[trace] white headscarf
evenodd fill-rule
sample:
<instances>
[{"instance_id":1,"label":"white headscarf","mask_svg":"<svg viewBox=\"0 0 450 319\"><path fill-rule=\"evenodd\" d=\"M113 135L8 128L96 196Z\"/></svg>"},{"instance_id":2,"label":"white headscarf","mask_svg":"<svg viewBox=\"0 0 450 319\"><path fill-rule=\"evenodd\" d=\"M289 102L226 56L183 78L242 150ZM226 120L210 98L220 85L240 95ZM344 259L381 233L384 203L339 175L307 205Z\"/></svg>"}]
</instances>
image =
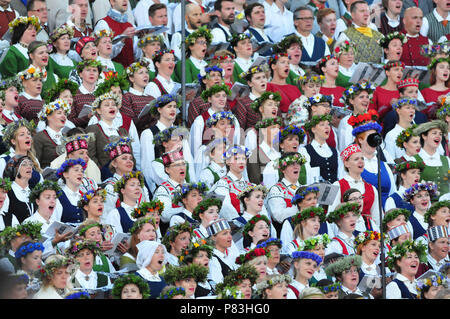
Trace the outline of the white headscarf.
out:
<instances>
[{"instance_id":1,"label":"white headscarf","mask_svg":"<svg viewBox=\"0 0 450 319\"><path fill-rule=\"evenodd\" d=\"M155 241L144 240L135 246L138 248L138 252L136 260L136 263L139 268L144 268L149 265L155 252L158 247L158 246L162 246L164 250L164 259L163 264L164 266L167 262L167 252L166 247L162 244Z\"/></svg>"}]
</instances>

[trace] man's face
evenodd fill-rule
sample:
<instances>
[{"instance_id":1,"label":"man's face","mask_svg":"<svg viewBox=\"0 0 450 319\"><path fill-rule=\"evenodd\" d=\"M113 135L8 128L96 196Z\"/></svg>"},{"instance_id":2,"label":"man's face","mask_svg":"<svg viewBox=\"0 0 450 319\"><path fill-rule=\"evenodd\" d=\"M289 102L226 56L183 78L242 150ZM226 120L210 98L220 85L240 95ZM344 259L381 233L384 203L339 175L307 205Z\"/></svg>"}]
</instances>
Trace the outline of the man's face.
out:
<instances>
[{"instance_id":1,"label":"man's face","mask_svg":"<svg viewBox=\"0 0 450 319\"><path fill-rule=\"evenodd\" d=\"M128 7L128 0L110 0L111 7L116 10L122 13L124 13L127 11Z\"/></svg>"},{"instance_id":2,"label":"man's face","mask_svg":"<svg viewBox=\"0 0 450 319\"><path fill-rule=\"evenodd\" d=\"M436 5L437 8L445 12L450 12L450 0L433 0L433 1Z\"/></svg>"},{"instance_id":3,"label":"man's face","mask_svg":"<svg viewBox=\"0 0 450 319\"><path fill-rule=\"evenodd\" d=\"M80 19L81 21L85 21L86 18L88 13L88 0L75 0L74 4L71 7L72 11L72 15L75 19Z\"/></svg>"},{"instance_id":4,"label":"man's face","mask_svg":"<svg viewBox=\"0 0 450 319\"><path fill-rule=\"evenodd\" d=\"M302 10L297 13L297 16L294 22L295 25L297 29L301 32L311 32L313 27L314 21L314 17L312 12L308 10Z\"/></svg>"},{"instance_id":5,"label":"man's face","mask_svg":"<svg viewBox=\"0 0 450 319\"><path fill-rule=\"evenodd\" d=\"M154 15L153 17L149 16L149 19L151 23L153 26L157 26L161 25L166 26L168 22L167 11L167 9L165 8L161 8L163 9L156 10Z\"/></svg>"},{"instance_id":6,"label":"man's face","mask_svg":"<svg viewBox=\"0 0 450 319\"><path fill-rule=\"evenodd\" d=\"M34 1L34 6L32 10L28 11L28 16L34 16L38 17L41 24L42 25L48 22L48 12L47 7L45 1L36 1L35 3Z\"/></svg>"},{"instance_id":7,"label":"man's face","mask_svg":"<svg viewBox=\"0 0 450 319\"><path fill-rule=\"evenodd\" d=\"M361 3L356 5L356 7L352 13L351 13L354 23L359 26L365 27L368 25L370 16L369 6L366 4Z\"/></svg>"},{"instance_id":8,"label":"man's face","mask_svg":"<svg viewBox=\"0 0 450 319\"><path fill-rule=\"evenodd\" d=\"M221 10L216 12L219 18L219 21L223 22L225 24L230 25L234 23L235 15L235 6L234 2L227 1L223 1L225 2L222 2L222 6Z\"/></svg>"},{"instance_id":9,"label":"man's face","mask_svg":"<svg viewBox=\"0 0 450 319\"><path fill-rule=\"evenodd\" d=\"M265 11L263 6L256 6L252 11L250 15L250 22L249 20L250 25L254 26L258 28L262 28L264 27L266 18L265 17Z\"/></svg>"},{"instance_id":10,"label":"man's face","mask_svg":"<svg viewBox=\"0 0 450 319\"><path fill-rule=\"evenodd\" d=\"M201 21L202 16L202 12L200 7L198 6L194 6L196 7L193 7L187 16L186 19L189 28L194 30L200 27L202 23L202 19Z\"/></svg>"},{"instance_id":11,"label":"man's face","mask_svg":"<svg viewBox=\"0 0 450 319\"><path fill-rule=\"evenodd\" d=\"M408 34L414 35L419 33L422 25L423 18L423 14L421 9L417 8L406 9L403 20L405 28Z\"/></svg>"}]
</instances>

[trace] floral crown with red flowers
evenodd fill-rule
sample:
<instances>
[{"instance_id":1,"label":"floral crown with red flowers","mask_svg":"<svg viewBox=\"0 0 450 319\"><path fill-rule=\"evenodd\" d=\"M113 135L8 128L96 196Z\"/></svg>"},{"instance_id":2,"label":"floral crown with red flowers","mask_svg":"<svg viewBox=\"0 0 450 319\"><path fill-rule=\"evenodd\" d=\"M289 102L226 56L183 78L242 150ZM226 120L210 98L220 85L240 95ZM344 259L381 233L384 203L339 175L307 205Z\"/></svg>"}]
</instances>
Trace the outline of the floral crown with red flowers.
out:
<instances>
[{"instance_id":1,"label":"floral crown with red flowers","mask_svg":"<svg viewBox=\"0 0 450 319\"><path fill-rule=\"evenodd\" d=\"M252 250L251 250L248 252L237 257L235 263L239 265L241 265L252 260L252 259L263 256L270 257L270 252L264 248L256 248Z\"/></svg>"},{"instance_id":2,"label":"floral crown with red flowers","mask_svg":"<svg viewBox=\"0 0 450 319\"><path fill-rule=\"evenodd\" d=\"M327 55L323 57L318 61L317 65L319 68L323 66L329 61L333 59L336 59L336 56L332 54L328 55Z\"/></svg>"},{"instance_id":3,"label":"floral crown with red flowers","mask_svg":"<svg viewBox=\"0 0 450 319\"><path fill-rule=\"evenodd\" d=\"M355 49L355 45L354 43L347 40L344 40L344 41L337 44L334 50L335 54L335 55L339 57L343 52L347 52L352 48L354 51Z\"/></svg>"},{"instance_id":4,"label":"floral crown with red flowers","mask_svg":"<svg viewBox=\"0 0 450 319\"><path fill-rule=\"evenodd\" d=\"M280 57L287 57L289 58L288 54L283 52L281 53L274 54L270 56L268 61L270 66L271 64L272 66L272 64L277 62L278 61Z\"/></svg>"},{"instance_id":5,"label":"floral crown with red flowers","mask_svg":"<svg viewBox=\"0 0 450 319\"><path fill-rule=\"evenodd\" d=\"M354 137L361 133L370 130L374 129L380 134L383 128L376 122L378 119L378 113L374 110L369 110L364 114L360 114L356 116L351 116L348 120L348 124L353 127L352 134Z\"/></svg>"},{"instance_id":6,"label":"floral crown with red flowers","mask_svg":"<svg viewBox=\"0 0 450 319\"><path fill-rule=\"evenodd\" d=\"M266 225L270 225L271 223L267 216L258 214L254 216L245 224L242 234L243 232L244 236L247 236L249 231L253 231L254 228L256 224L257 223L262 220L263 221L264 221L268 224Z\"/></svg>"},{"instance_id":7,"label":"floral crown with red flowers","mask_svg":"<svg viewBox=\"0 0 450 319\"><path fill-rule=\"evenodd\" d=\"M392 68L396 67L400 67L404 69L405 67L405 63L401 61L388 61L383 67L384 70L390 70Z\"/></svg>"}]
</instances>

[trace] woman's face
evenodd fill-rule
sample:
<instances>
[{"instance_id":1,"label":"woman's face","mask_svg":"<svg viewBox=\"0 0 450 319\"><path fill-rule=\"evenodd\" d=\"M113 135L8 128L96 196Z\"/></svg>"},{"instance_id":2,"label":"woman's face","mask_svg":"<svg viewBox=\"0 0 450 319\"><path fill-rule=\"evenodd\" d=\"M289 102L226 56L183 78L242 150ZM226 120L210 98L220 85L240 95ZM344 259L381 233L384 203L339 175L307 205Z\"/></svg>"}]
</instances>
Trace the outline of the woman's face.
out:
<instances>
[{"instance_id":1,"label":"woman's face","mask_svg":"<svg viewBox=\"0 0 450 319\"><path fill-rule=\"evenodd\" d=\"M448 81L450 74L450 66L448 62L441 62L436 65L436 79L439 81L444 82Z\"/></svg>"},{"instance_id":2,"label":"woman's face","mask_svg":"<svg viewBox=\"0 0 450 319\"><path fill-rule=\"evenodd\" d=\"M320 227L320 218L317 216L313 216L315 217L312 217L302 221L301 223L304 235L314 236L317 235ZM306 238L305 238L303 239L308 239Z\"/></svg>"},{"instance_id":3,"label":"woman's face","mask_svg":"<svg viewBox=\"0 0 450 319\"><path fill-rule=\"evenodd\" d=\"M28 159L24 159L20 165L19 168L19 173L22 178L26 180L27 180L31 179L33 168L33 163L32 161Z\"/></svg>"},{"instance_id":4,"label":"woman's face","mask_svg":"<svg viewBox=\"0 0 450 319\"><path fill-rule=\"evenodd\" d=\"M375 260L378 256L380 253L381 246L380 241L376 240L371 240L363 246L362 247L361 249L363 257L364 256L368 256L366 257L370 259L368 260Z\"/></svg>"},{"instance_id":5,"label":"woman's face","mask_svg":"<svg viewBox=\"0 0 450 319\"><path fill-rule=\"evenodd\" d=\"M266 289L267 299L286 299L287 297L288 287L287 283L283 282L284 283L278 283L271 288L270 289Z\"/></svg>"},{"instance_id":6,"label":"woman's face","mask_svg":"<svg viewBox=\"0 0 450 319\"><path fill-rule=\"evenodd\" d=\"M161 50L161 43L158 41L154 41L144 45L146 46L142 49L146 57L151 58L152 58L153 55L160 50Z\"/></svg>"},{"instance_id":7,"label":"woman's face","mask_svg":"<svg viewBox=\"0 0 450 319\"><path fill-rule=\"evenodd\" d=\"M274 100L269 99L265 101L264 101L259 110L262 115L262 117L263 119L268 118L274 118L276 117L278 112L279 104L278 102Z\"/></svg>"},{"instance_id":8,"label":"woman's face","mask_svg":"<svg viewBox=\"0 0 450 319\"><path fill-rule=\"evenodd\" d=\"M309 98L320 93L321 84L319 83L312 82L308 82L301 86L305 96Z\"/></svg>"},{"instance_id":9,"label":"woman's face","mask_svg":"<svg viewBox=\"0 0 450 319\"><path fill-rule=\"evenodd\" d=\"M99 71L97 67L94 67L88 66L84 68L79 75L83 82L85 82L92 85L96 83L99 77Z\"/></svg>"},{"instance_id":10,"label":"woman's face","mask_svg":"<svg viewBox=\"0 0 450 319\"><path fill-rule=\"evenodd\" d=\"M84 170L82 166L78 164L71 167L65 173L64 171L63 175L68 183L69 182L76 186L80 186L82 182L84 174Z\"/></svg>"},{"instance_id":11,"label":"woman's face","mask_svg":"<svg viewBox=\"0 0 450 319\"><path fill-rule=\"evenodd\" d=\"M344 161L344 165L348 170L351 173L359 175L363 172L365 164L364 159L364 158L361 152L358 152L353 154L348 158Z\"/></svg>"},{"instance_id":12,"label":"woman's face","mask_svg":"<svg viewBox=\"0 0 450 319\"><path fill-rule=\"evenodd\" d=\"M294 43L288 48L286 53L288 54L290 60L290 64L294 65L298 65L300 62L302 55L302 49L301 49L299 44L298 43Z\"/></svg>"},{"instance_id":13,"label":"woman's face","mask_svg":"<svg viewBox=\"0 0 450 319\"><path fill-rule=\"evenodd\" d=\"M87 230L84 235L85 239L94 241L98 243L101 243L102 241L102 232L100 228L96 226L94 227L92 227Z\"/></svg>"},{"instance_id":14,"label":"woman's face","mask_svg":"<svg viewBox=\"0 0 450 319\"><path fill-rule=\"evenodd\" d=\"M285 152L297 152L298 150L299 144L300 144L298 135L295 135L291 134L287 136L280 145L280 148Z\"/></svg>"},{"instance_id":15,"label":"woman's face","mask_svg":"<svg viewBox=\"0 0 450 319\"><path fill-rule=\"evenodd\" d=\"M396 218L392 220L387 223L387 229L390 230L398 226L406 224L406 219L404 215L401 214L396 217Z\"/></svg>"},{"instance_id":16,"label":"woman's face","mask_svg":"<svg viewBox=\"0 0 450 319\"><path fill-rule=\"evenodd\" d=\"M258 190L251 192L248 198L244 199L246 204L247 210L254 212L259 212L262 210L264 203L265 196L263 192Z\"/></svg>"},{"instance_id":17,"label":"woman's face","mask_svg":"<svg viewBox=\"0 0 450 319\"><path fill-rule=\"evenodd\" d=\"M267 274L267 257L263 256L259 256L261 257L256 257L252 262L252 266L256 269L259 275L259 279L263 279Z\"/></svg>"},{"instance_id":18,"label":"woman's face","mask_svg":"<svg viewBox=\"0 0 450 319\"><path fill-rule=\"evenodd\" d=\"M42 254L43 252L39 250L36 250L29 254L28 254L24 257L22 257L22 269L26 271L33 272L37 271L41 268L42 264Z\"/></svg>"},{"instance_id":19,"label":"woman's face","mask_svg":"<svg viewBox=\"0 0 450 319\"><path fill-rule=\"evenodd\" d=\"M352 66L355 60L355 57L353 48L351 48L347 51L344 51L340 54L339 59L339 64L343 66L344 67L348 68Z\"/></svg>"},{"instance_id":20,"label":"woman's face","mask_svg":"<svg viewBox=\"0 0 450 319\"><path fill-rule=\"evenodd\" d=\"M51 278L51 283L54 287L58 289L62 289L66 288L70 274L68 268L69 267L62 267L55 270Z\"/></svg>"},{"instance_id":21,"label":"woman's face","mask_svg":"<svg viewBox=\"0 0 450 319\"><path fill-rule=\"evenodd\" d=\"M343 270L342 277L342 285L353 290L357 287L359 280L359 272L357 267L356 266L352 266L351 268L344 271Z\"/></svg>"},{"instance_id":22,"label":"woman's face","mask_svg":"<svg viewBox=\"0 0 450 319\"><path fill-rule=\"evenodd\" d=\"M416 275L420 262L418 255L414 252L407 252L406 255L399 260L397 262L398 267L399 266L401 270L400 272L401 274L406 276L407 277L412 277Z\"/></svg>"},{"instance_id":23,"label":"woman's face","mask_svg":"<svg viewBox=\"0 0 450 319\"><path fill-rule=\"evenodd\" d=\"M428 191L424 190L420 191L412 198L411 203L415 208L416 210L425 211L427 210L430 204L430 195Z\"/></svg>"},{"instance_id":24,"label":"woman's face","mask_svg":"<svg viewBox=\"0 0 450 319\"><path fill-rule=\"evenodd\" d=\"M0 210L3 206L3 205L5 202L8 192L2 189L0 189Z\"/></svg>"},{"instance_id":25,"label":"woman's face","mask_svg":"<svg viewBox=\"0 0 450 319\"><path fill-rule=\"evenodd\" d=\"M97 46L98 52L98 53L100 56L109 58L111 56L112 52L112 41L110 37L102 37L99 41Z\"/></svg>"},{"instance_id":26,"label":"woman's face","mask_svg":"<svg viewBox=\"0 0 450 319\"><path fill-rule=\"evenodd\" d=\"M273 265L271 266L277 265L280 261L280 248L276 245L271 245L268 247L269 253L270 251L270 256L268 259L268 264Z\"/></svg>"},{"instance_id":27,"label":"woman's face","mask_svg":"<svg viewBox=\"0 0 450 319\"><path fill-rule=\"evenodd\" d=\"M347 202L352 203L358 203L360 206L360 212L361 212L363 207L364 201L364 196L358 191L354 191L353 193L349 195L348 200Z\"/></svg>"},{"instance_id":28,"label":"woman's face","mask_svg":"<svg viewBox=\"0 0 450 319\"><path fill-rule=\"evenodd\" d=\"M176 102L174 101L171 102L167 104L162 107L158 108L158 112L160 113L160 118L164 119L170 122L174 121L176 116L177 108Z\"/></svg>"},{"instance_id":29,"label":"woman's face","mask_svg":"<svg viewBox=\"0 0 450 319\"><path fill-rule=\"evenodd\" d=\"M102 197L100 196L94 196L85 207L85 209L87 212L88 218L92 218L96 219L102 216L104 209L104 201Z\"/></svg>"},{"instance_id":30,"label":"woman's face","mask_svg":"<svg viewBox=\"0 0 450 319\"><path fill-rule=\"evenodd\" d=\"M97 112L100 116L101 120L109 122L112 122L115 118L118 112L118 107L114 99L107 99L103 101L102 101L99 108L98 107Z\"/></svg>"},{"instance_id":31,"label":"woman's face","mask_svg":"<svg viewBox=\"0 0 450 319\"><path fill-rule=\"evenodd\" d=\"M96 59L98 54L98 50L94 42L88 42L83 48L80 55L83 60L94 60Z\"/></svg>"},{"instance_id":32,"label":"woman's face","mask_svg":"<svg viewBox=\"0 0 450 319\"><path fill-rule=\"evenodd\" d=\"M370 97L367 91L361 91L359 94L352 99L352 98L348 99L353 106L354 112L356 114L363 114L367 112L370 102Z\"/></svg>"},{"instance_id":33,"label":"woman's face","mask_svg":"<svg viewBox=\"0 0 450 319\"><path fill-rule=\"evenodd\" d=\"M230 169L230 171L234 172L241 173L245 170L247 163L247 159L245 155L243 154L238 154L234 156L227 160L227 164L229 165Z\"/></svg>"},{"instance_id":34,"label":"woman's face","mask_svg":"<svg viewBox=\"0 0 450 319\"><path fill-rule=\"evenodd\" d=\"M86 248L84 249L83 249L76 255L76 259L79 264L80 270L86 272L90 272L92 269L94 265L94 257L95 257L91 250L90 250Z\"/></svg>"},{"instance_id":35,"label":"woman's face","mask_svg":"<svg viewBox=\"0 0 450 319\"><path fill-rule=\"evenodd\" d=\"M49 126L54 128L58 131L64 127L66 123L67 119L67 115L64 110L60 109L54 111L49 115L48 115L47 119Z\"/></svg>"},{"instance_id":36,"label":"woman's face","mask_svg":"<svg viewBox=\"0 0 450 319\"><path fill-rule=\"evenodd\" d=\"M208 76L203 79L204 84L205 82L206 88L209 88L213 86L214 85L220 85L222 82L222 73L217 71L212 71L210 72L209 72Z\"/></svg>"},{"instance_id":37,"label":"woman's face","mask_svg":"<svg viewBox=\"0 0 450 319\"><path fill-rule=\"evenodd\" d=\"M142 194L142 188L139 179L135 178L130 178L125 184L125 186L121 191L124 196L129 198L134 201L138 200Z\"/></svg>"},{"instance_id":38,"label":"woman's face","mask_svg":"<svg viewBox=\"0 0 450 319\"><path fill-rule=\"evenodd\" d=\"M25 284L16 284L18 285L14 285L14 286L8 297L10 298L8 299L26 299L28 298L27 285Z\"/></svg>"},{"instance_id":39,"label":"woman's face","mask_svg":"<svg viewBox=\"0 0 450 319\"><path fill-rule=\"evenodd\" d=\"M288 77L290 70L289 62L289 58L285 56L280 56L277 62L273 64L271 66L273 70L274 78L277 76L282 79L286 79Z\"/></svg>"},{"instance_id":40,"label":"woman's face","mask_svg":"<svg viewBox=\"0 0 450 319\"><path fill-rule=\"evenodd\" d=\"M315 248L309 251L318 255L322 258L322 262L325 256L325 248L323 244L318 244L314 247Z\"/></svg>"},{"instance_id":41,"label":"woman's face","mask_svg":"<svg viewBox=\"0 0 450 319\"><path fill-rule=\"evenodd\" d=\"M58 52L65 54L66 53L70 50L70 42L71 40L69 35L67 34L65 34L60 37L53 43L56 48Z\"/></svg>"},{"instance_id":42,"label":"woman's face","mask_svg":"<svg viewBox=\"0 0 450 319\"><path fill-rule=\"evenodd\" d=\"M172 248L171 252L173 255L178 256L181 254L182 250L185 250L188 246L190 242L191 236L189 232L184 232L178 235L177 235L174 241L175 242L171 242L171 248Z\"/></svg>"},{"instance_id":43,"label":"woman's face","mask_svg":"<svg viewBox=\"0 0 450 319\"><path fill-rule=\"evenodd\" d=\"M311 129L314 134L314 137L317 139L325 140L329 137L331 129L331 126L329 121L321 121L315 126Z\"/></svg>"},{"instance_id":44,"label":"woman's face","mask_svg":"<svg viewBox=\"0 0 450 319\"><path fill-rule=\"evenodd\" d=\"M203 198L202 194L197 190L195 189L191 191L187 194L187 196L182 201L184 205L184 206L188 211L193 212L194 210L197 206L203 199Z\"/></svg>"},{"instance_id":45,"label":"woman's face","mask_svg":"<svg viewBox=\"0 0 450 319\"><path fill-rule=\"evenodd\" d=\"M162 58L160 62L156 62L155 65L159 73L163 74L167 76L171 76L174 70L175 66L175 58L173 54L169 53L165 53Z\"/></svg>"},{"instance_id":46,"label":"woman's face","mask_svg":"<svg viewBox=\"0 0 450 319\"><path fill-rule=\"evenodd\" d=\"M432 149L437 149L439 146L442 140L442 131L438 128L434 128L430 130L429 130L427 135L423 134L422 133L422 137L424 141L424 147L427 146Z\"/></svg>"},{"instance_id":47,"label":"woman's face","mask_svg":"<svg viewBox=\"0 0 450 319\"><path fill-rule=\"evenodd\" d=\"M195 291L197 287L197 283L194 278L186 278L188 279L184 279L177 282L176 285L185 289L186 297L187 298L189 298L194 295Z\"/></svg>"},{"instance_id":48,"label":"woman's face","mask_svg":"<svg viewBox=\"0 0 450 319\"><path fill-rule=\"evenodd\" d=\"M301 259L299 260L294 262L294 266L296 270L297 276L298 277L299 276L308 280L311 279L318 267L317 263L311 259Z\"/></svg>"},{"instance_id":49,"label":"woman's face","mask_svg":"<svg viewBox=\"0 0 450 319\"><path fill-rule=\"evenodd\" d=\"M325 298L328 299L339 299L338 292L336 291L332 292L330 292L325 294Z\"/></svg>"},{"instance_id":50,"label":"woman's face","mask_svg":"<svg viewBox=\"0 0 450 319\"><path fill-rule=\"evenodd\" d=\"M228 228L227 230L224 230L215 235L215 246L223 249L231 247L232 243L232 237L231 232Z\"/></svg>"},{"instance_id":51,"label":"woman's face","mask_svg":"<svg viewBox=\"0 0 450 319\"><path fill-rule=\"evenodd\" d=\"M143 67L136 71L134 73L131 77L130 75L130 80L135 88L145 88L146 86L149 82L149 75L147 70L148 69Z\"/></svg>"},{"instance_id":52,"label":"woman's face","mask_svg":"<svg viewBox=\"0 0 450 319\"><path fill-rule=\"evenodd\" d=\"M234 132L233 127L233 125L231 121L225 118L218 120L217 123L212 127L216 130L214 130L214 135L216 138L221 137L226 137L233 132Z\"/></svg>"},{"instance_id":53,"label":"woman's face","mask_svg":"<svg viewBox=\"0 0 450 319\"><path fill-rule=\"evenodd\" d=\"M323 72L326 77L335 78L338 76L339 69L339 65L337 59L335 58L331 58L333 59L328 60L325 65L322 69Z\"/></svg>"},{"instance_id":54,"label":"woman's face","mask_svg":"<svg viewBox=\"0 0 450 319\"><path fill-rule=\"evenodd\" d=\"M185 180L186 174L186 162L182 161L178 161L174 163L172 163L166 167L166 171L170 178L180 183Z\"/></svg>"},{"instance_id":55,"label":"woman's face","mask_svg":"<svg viewBox=\"0 0 450 319\"><path fill-rule=\"evenodd\" d=\"M211 104L212 107L218 111L222 111L225 109L227 101L227 96L226 92L222 91L216 93L215 94L208 98L208 100Z\"/></svg>"},{"instance_id":56,"label":"woman's face","mask_svg":"<svg viewBox=\"0 0 450 319\"><path fill-rule=\"evenodd\" d=\"M57 200L57 196L55 191L47 189L48 190L44 190L39 196L39 199L36 199L36 204L37 204L39 208L39 212L46 216L52 216L53 213L55 209Z\"/></svg>"},{"instance_id":57,"label":"woman's face","mask_svg":"<svg viewBox=\"0 0 450 319\"><path fill-rule=\"evenodd\" d=\"M29 44L34 41L36 40L37 31L34 25L30 24L29 24L27 28L24 32L20 40L20 42L24 43L25 44Z\"/></svg>"},{"instance_id":58,"label":"woman's face","mask_svg":"<svg viewBox=\"0 0 450 319\"><path fill-rule=\"evenodd\" d=\"M24 91L30 95L33 96L37 96L41 94L42 90L42 79L40 78L31 78L33 79L23 80L22 84L23 82Z\"/></svg>"},{"instance_id":59,"label":"woman's face","mask_svg":"<svg viewBox=\"0 0 450 319\"><path fill-rule=\"evenodd\" d=\"M304 198L298 205L300 210L302 210L311 207L315 207L317 204L318 198L318 194L314 192L310 192L312 193L308 193Z\"/></svg>"},{"instance_id":60,"label":"woman's face","mask_svg":"<svg viewBox=\"0 0 450 319\"><path fill-rule=\"evenodd\" d=\"M249 236L253 238L253 243L257 243L261 240L266 240L269 238L270 234L270 229L269 225L263 220L259 220L254 226L253 231L249 231Z\"/></svg>"},{"instance_id":61,"label":"woman's face","mask_svg":"<svg viewBox=\"0 0 450 319\"><path fill-rule=\"evenodd\" d=\"M131 284L126 284L122 289L121 295L121 299L142 299L143 297L138 286L134 284L130 283Z\"/></svg>"},{"instance_id":62,"label":"woman's face","mask_svg":"<svg viewBox=\"0 0 450 319\"><path fill-rule=\"evenodd\" d=\"M442 285L437 285L439 286L431 286L427 292L424 292L424 297L427 299L435 299L435 298L437 294L443 287Z\"/></svg>"},{"instance_id":63,"label":"woman's face","mask_svg":"<svg viewBox=\"0 0 450 319\"><path fill-rule=\"evenodd\" d=\"M399 82L402 79L403 73L404 68L400 66L395 66L397 67L392 67L388 70L386 70L386 76L395 83Z\"/></svg>"},{"instance_id":64,"label":"woman's face","mask_svg":"<svg viewBox=\"0 0 450 319\"><path fill-rule=\"evenodd\" d=\"M193 259L193 263L199 265L206 267L209 267L209 259L208 254L206 251L200 250L197 254Z\"/></svg>"},{"instance_id":65,"label":"woman's face","mask_svg":"<svg viewBox=\"0 0 450 319\"><path fill-rule=\"evenodd\" d=\"M134 158L132 154L125 153L117 157L113 160L112 165L116 171L119 175L122 175L126 173L130 173L133 169L134 165L134 161L133 160Z\"/></svg>"},{"instance_id":66,"label":"woman's face","mask_svg":"<svg viewBox=\"0 0 450 319\"><path fill-rule=\"evenodd\" d=\"M337 222L339 228L344 232L352 233L355 229L358 216L353 212L349 212Z\"/></svg>"},{"instance_id":67,"label":"woman's face","mask_svg":"<svg viewBox=\"0 0 450 319\"><path fill-rule=\"evenodd\" d=\"M448 237L441 237L443 238L439 238L433 242L429 242L430 253L434 255L436 259L443 260L448 256L449 250L449 241Z\"/></svg>"},{"instance_id":68,"label":"woman's face","mask_svg":"<svg viewBox=\"0 0 450 319\"><path fill-rule=\"evenodd\" d=\"M415 114L415 106L410 104L407 104L402 106L396 110L398 114L400 119L403 119L409 123L410 123L413 121Z\"/></svg>"},{"instance_id":69,"label":"woman's face","mask_svg":"<svg viewBox=\"0 0 450 319\"><path fill-rule=\"evenodd\" d=\"M199 213L200 218L202 221L202 225L207 226L212 222L218 219L219 217L219 210L217 206L210 206L206 211L200 214Z\"/></svg>"},{"instance_id":70,"label":"woman's face","mask_svg":"<svg viewBox=\"0 0 450 319\"><path fill-rule=\"evenodd\" d=\"M284 169L283 173L287 180L288 179L290 181L296 181L298 180L301 167L298 163L294 163L290 165L289 165Z\"/></svg>"},{"instance_id":71,"label":"woman's face","mask_svg":"<svg viewBox=\"0 0 450 319\"><path fill-rule=\"evenodd\" d=\"M318 103L311 106L311 114L312 116L316 115L320 116L324 115L328 115L331 111L331 107L330 103L324 102L320 103Z\"/></svg>"},{"instance_id":72,"label":"woman's face","mask_svg":"<svg viewBox=\"0 0 450 319\"><path fill-rule=\"evenodd\" d=\"M418 97L418 92L419 90L417 86L406 86L404 90L402 95L401 93L401 97L404 97L417 99Z\"/></svg>"},{"instance_id":73,"label":"woman's face","mask_svg":"<svg viewBox=\"0 0 450 319\"><path fill-rule=\"evenodd\" d=\"M234 49L235 49L236 55L238 57L245 58L243 59L248 59L252 56L253 52L252 44L250 39L245 39L237 42L237 44Z\"/></svg>"},{"instance_id":74,"label":"woman's face","mask_svg":"<svg viewBox=\"0 0 450 319\"><path fill-rule=\"evenodd\" d=\"M392 40L388 43L388 48L383 50L385 51L387 60L394 61L392 60L399 61L402 55L403 51L403 45L400 39L396 38Z\"/></svg>"},{"instance_id":75,"label":"woman's face","mask_svg":"<svg viewBox=\"0 0 450 319\"><path fill-rule=\"evenodd\" d=\"M16 87L12 86L12 87L7 88L5 92L5 99L4 104L7 106L15 107L19 104L18 103L19 94Z\"/></svg>"},{"instance_id":76,"label":"woman's face","mask_svg":"<svg viewBox=\"0 0 450 319\"><path fill-rule=\"evenodd\" d=\"M207 49L207 46L208 44L205 38L204 37L201 37L197 38L194 44L189 46L190 51L192 56L197 59L202 60L204 59Z\"/></svg>"},{"instance_id":77,"label":"woman's face","mask_svg":"<svg viewBox=\"0 0 450 319\"><path fill-rule=\"evenodd\" d=\"M48 64L49 57L48 50L46 46L41 46L36 49L35 49L33 53L30 54L30 59L31 57L32 64L38 67L45 68Z\"/></svg>"},{"instance_id":78,"label":"woman's face","mask_svg":"<svg viewBox=\"0 0 450 319\"><path fill-rule=\"evenodd\" d=\"M450 211L449 207L442 207L436 211L435 215L434 215L430 217L433 221L433 225L438 226L446 226L448 227L450 223Z\"/></svg>"},{"instance_id":79,"label":"woman's face","mask_svg":"<svg viewBox=\"0 0 450 319\"><path fill-rule=\"evenodd\" d=\"M251 282L249 279L245 279L237 285L238 290L241 291L244 296L243 300L244 299L251 299L252 293L252 287Z\"/></svg>"},{"instance_id":80,"label":"woman's face","mask_svg":"<svg viewBox=\"0 0 450 319\"><path fill-rule=\"evenodd\" d=\"M156 272L160 271L163 267L165 257L163 245L159 245L155 251L154 255L153 255L150 263L149 266L155 273L156 270Z\"/></svg>"},{"instance_id":81,"label":"woman's face","mask_svg":"<svg viewBox=\"0 0 450 319\"><path fill-rule=\"evenodd\" d=\"M411 156L415 155L419 153L421 149L420 137L418 136L413 136L407 141L409 142L404 142L403 145L407 154L410 156Z\"/></svg>"},{"instance_id":82,"label":"woman's face","mask_svg":"<svg viewBox=\"0 0 450 319\"><path fill-rule=\"evenodd\" d=\"M420 180L420 169L409 169L402 173L401 172L401 177L403 181L403 185L407 188L411 187L411 185L418 183Z\"/></svg>"},{"instance_id":83,"label":"woman's face","mask_svg":"<svg viewBox=\"0 0 450 319\"><path fill-rule=\"evenodd\" d=\"M67 90L62 91L59 96L58 98L63 100L71 106L72 106L73 102L73 96L70 90L66 89Z\"/></svg>"}]
</instances>

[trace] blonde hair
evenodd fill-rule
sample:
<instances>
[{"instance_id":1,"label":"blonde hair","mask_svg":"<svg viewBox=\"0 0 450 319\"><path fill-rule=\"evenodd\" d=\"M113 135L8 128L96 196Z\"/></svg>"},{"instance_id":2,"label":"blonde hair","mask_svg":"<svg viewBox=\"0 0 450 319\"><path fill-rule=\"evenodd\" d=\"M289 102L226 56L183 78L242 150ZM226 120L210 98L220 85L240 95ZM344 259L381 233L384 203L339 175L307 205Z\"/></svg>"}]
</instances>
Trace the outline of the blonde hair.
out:
<instances>
[{"instance_id":1,"label":"blonde hair","mask_svg":"<svg viewBox=\"0 0 450 319\"><path fill-rule=\"evenodd\" d=\"M42 173L42 171L39 163L35 155L33 139L32 137L31 142L31 149L27 151L27 152L26 156L29 157L33 164L34 169L40 173ZM32 132L25 126L19 126L14 132L13 136L11 140L17 140L17 137L18 131L21 127L25 127L32 135ZM14 150L16 147L16 145L14 145ZM10 142L11 144L13 143L11 142Z\"/></svg>"},{"instance_id":2,"label":"blonde hair","mask_svg":"<svg viewBox=\"0 0 450 319\"><path fill-rule=\"evenodd\" d=\"M325 295L324 294L319 288L315 287L307 287L300 292L298 300L299 299L315 299L312 297L320 297L321 299L325 299Z\"/></svg>"}]
</instances>

